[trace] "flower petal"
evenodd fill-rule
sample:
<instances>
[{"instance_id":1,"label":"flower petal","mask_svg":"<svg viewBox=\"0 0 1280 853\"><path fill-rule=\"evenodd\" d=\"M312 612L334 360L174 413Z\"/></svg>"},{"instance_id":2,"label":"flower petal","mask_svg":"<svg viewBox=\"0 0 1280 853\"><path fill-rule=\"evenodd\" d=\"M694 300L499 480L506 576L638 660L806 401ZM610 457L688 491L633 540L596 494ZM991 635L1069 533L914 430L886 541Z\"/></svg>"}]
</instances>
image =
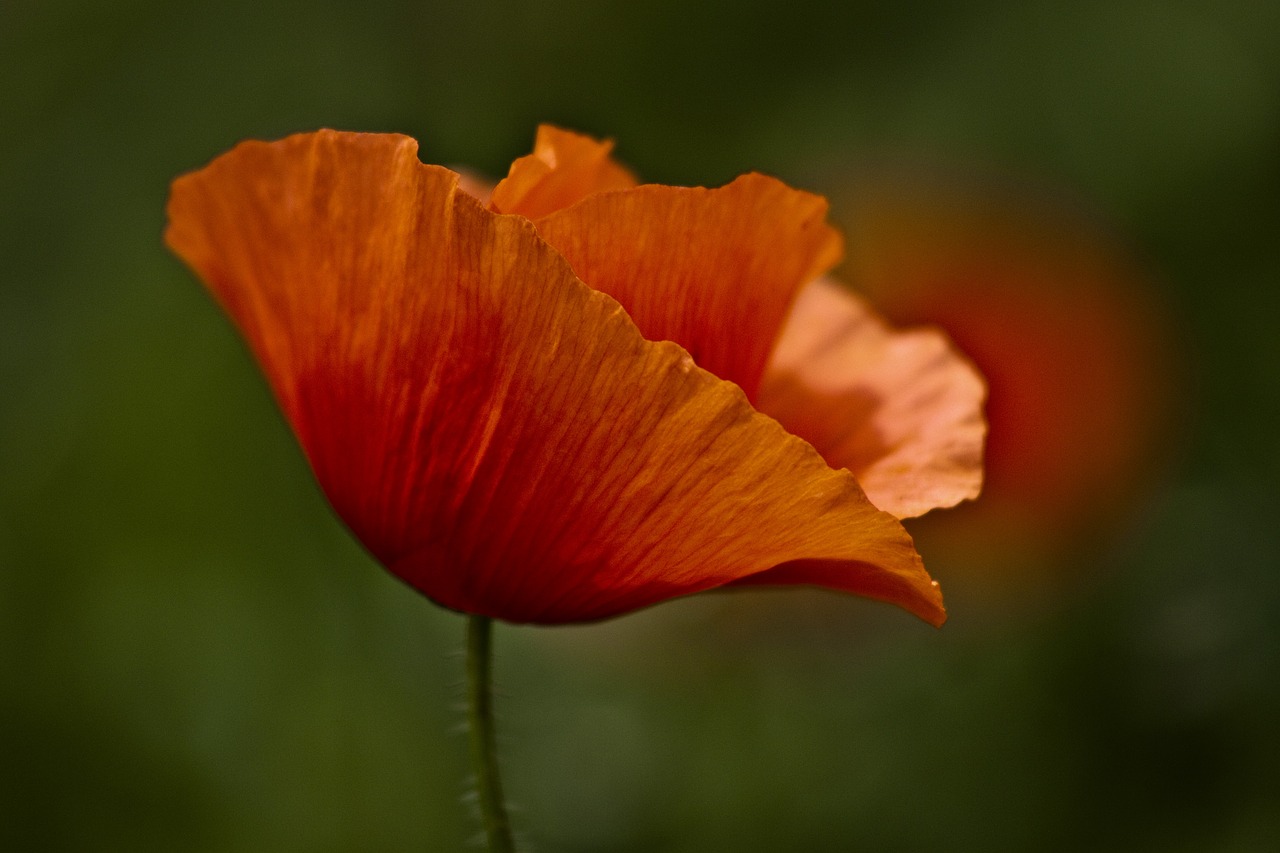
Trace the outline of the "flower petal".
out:
<instances>
[{"instance_id":1,"label":"flower petal","mask_svg":"<svg viewBox=\"0 0 1280 853\"><path fill-rule=\"evenodd\" d=\"M633 174L610 157L614 142L607 140L603 141L543 124L538 129L533 153L514 161L507 176L493 191L490 202L495 212L514 213L535 219L571 205L587 196L600 191L633 187L637 182Z\"/></svg>"},{"instance_id":2,"label":"flower petal","mask_svg":"<svg viewBox=\"0 0 1280 853\"><path fill-rule=\"evenodd\" d=\"M598 194L537 221L539 233L568 259L581 280L619 300L649 340L672 340L689 351L699 366L740 386L753 400L767 360L797 290L838 262L843 247L839 234L825 222L827 201L760 174L748 174L717 190L646 185L627 191Z\"/></svg>"},{"instance_id":3,"label":"flower petal","mask_svg":"<svg viewBox=\"0 0 1280 853\"><path fill-rule=\"evenodd\" d=\"M759 410L778 419L789 431L811 442L832 466L851 469L875 506L900 518L911 517L976 497L981 489L983 448L986 426L982 411L986 388L979 374L951 345L943 334L929 328L895 333L858 296L826 279L813 282L801 292L771 361L759 394Z\"/></svg>"},{"instance_id":4,"label":"flower petal","mask_svg":"<svg viewBox=\"0 0 1280 853\"><path fill-rule=\"evenodd\" d=\"M944 617L940 598L900 522L871 506L850 473L829 468L814 449L750 407L739 388L700 369L675 344L647 342L613 299L584 285L524 218L495 215L458 189L455 173L419 163L410 138L321 132L272 143L246 143L173 185L167 241L206 280L256 352L330 502L354 532L390 570L444 606L516 621L557 623L601 618L728 583L798 559L840 561L848 571L832 573L828 585L892 601L937 625Z\"/></svg>"}]
</instances>

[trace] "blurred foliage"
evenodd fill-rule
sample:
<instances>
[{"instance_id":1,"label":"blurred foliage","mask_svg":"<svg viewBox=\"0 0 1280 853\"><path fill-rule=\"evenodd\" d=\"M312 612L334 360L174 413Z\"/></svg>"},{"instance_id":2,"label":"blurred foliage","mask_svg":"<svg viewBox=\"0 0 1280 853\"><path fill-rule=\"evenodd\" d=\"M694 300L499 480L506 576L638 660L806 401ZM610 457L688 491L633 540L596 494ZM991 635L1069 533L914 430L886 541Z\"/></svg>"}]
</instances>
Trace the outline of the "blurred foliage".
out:
<instances>
[{"instance_id":1,"label":"blurred foliage","mask_svg":"<svg viewBox=\"0 0 1280 853\"><path fill-rule=\"evenodd\" d=\"M504 758L519 825L537 849L561 851L1261 850L1280 835L1280 524L1280 350L1280 243L1280 6L1269 1L784 3L412 2L0 1L0 545L0 850L460 850L474 829L460 800L467 774L457 712L461 621L408 591L374 565L333 519L242 344L201 288L160 243L167 182L247 137L271 138L318 126L407 132L421 140L423 158L500 173L545 120L619 139L619 153L648 180L713 185L754 168L825 193L869 161L907 157L1068 187L1131 239L1161 281L1189 370L1173 378L1185 423L1181 452L1118 540L1086 544L1088 580L992 600L948 559L926 559L947 588L953 620L938 633L880 605L806 591L719 594L671 604L600 626L498 630Z\"/></svg>"}]
</instances>

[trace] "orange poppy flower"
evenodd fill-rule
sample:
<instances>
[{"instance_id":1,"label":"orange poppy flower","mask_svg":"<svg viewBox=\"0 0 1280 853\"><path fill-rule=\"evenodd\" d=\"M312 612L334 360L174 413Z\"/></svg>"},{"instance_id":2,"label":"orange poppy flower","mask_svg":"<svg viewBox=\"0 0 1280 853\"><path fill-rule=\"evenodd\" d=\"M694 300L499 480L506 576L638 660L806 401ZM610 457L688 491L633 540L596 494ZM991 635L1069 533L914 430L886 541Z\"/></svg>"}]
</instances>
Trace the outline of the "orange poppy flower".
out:
<instances>
[{"instance_id":1,"label":"orange poppy flower","mask_svg":"<svg viewBox=\"0 0 1280 853\"><path fill-rule=\"evenodd\" d=\"M599 619L710 588L747 583L816 584L896 603L935 625L944 619L941 597L898 518L975 495L980 479L982 382L935 332L892 335L850 294L817 278L840 259L841 239L825 221L826 201L754 173L716 190L641 185L609 156L609 144L544 126L533 154L517 161L484 205L485 189L460 190L458 173L418 162L416 142L406 137L321 131L272 143L246 142L172 185L166 241L200 276L245 335L337 515L389 570L437 602L452 609L519 622L556 623Z\"/></svg>"}]
</instances>

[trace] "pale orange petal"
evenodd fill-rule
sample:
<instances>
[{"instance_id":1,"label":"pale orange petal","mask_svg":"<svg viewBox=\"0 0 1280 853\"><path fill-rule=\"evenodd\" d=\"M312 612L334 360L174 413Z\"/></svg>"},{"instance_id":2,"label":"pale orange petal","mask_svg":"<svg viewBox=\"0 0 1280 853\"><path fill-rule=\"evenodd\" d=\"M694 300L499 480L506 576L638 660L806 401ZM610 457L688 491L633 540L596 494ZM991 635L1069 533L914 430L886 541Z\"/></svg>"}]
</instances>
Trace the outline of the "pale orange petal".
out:
<instances>
[{"instance_id":1,"label":"pale orange petal","mask_svg":"<svg viewBox=\"0 0 1280 853\"><path fill-rule=\"evenodd\" d=\"M810 441L832 466L851 469L874 505L902 519L977 497L981 488L983 447L986 426L982 411L986 385L971 364L957 353L943 334L931 328L894 332L862 300L837 283L818 279L803 290L788 320L761 387L757 407L780 421L789 431Z\"/></svg>"},{"instance_id":2,"label":"pale orange petal","mask_svg":"<svg viewBox=\"0 0 1280 853\"><path fill-rule=\"evenodd\" d=\"M632 173L612 159L613 141L602 141L544 124L539 127L533 153L514 161L507 176L493 191L490 202L493 209L502 213L515 213L534 219L571 205L593 193L636 186L637 181Z\"/></svg>"},{"instance_id":3,"label":"pale orange petal","mask_svg":"<svg viewBox=\"0 0 1280 853\"><path fill-rule=\"evenodd\" d=\"M673 340L689 351L700 366L739 385L753 400L766 362L797 290L838 261L843 247L838 233L825 223L827 204L821 197L793 189L772 178L750 173L717 190L648 185L622 192L602 193L537 221L538 231L569 260L580 279L620 301L649 340Z\"/></svg>"},{"instance_id":4,"label":"pale orange petal","mask_svg":"<svg viewBox=\"0 0 1280 853\"><path fill-rule=\"evenodd\" d=\"M814 449L750 407L740 389L700 369L675 344L647 342L613 299L582 284L525 218L494 215L457 188L455 173L418 163L412 139L322 132L271 144L247 143L173 185L167 241L204 278L250 342L334 509L392 572L443 605L515 621L557 623L601 618L727 583L797 560L841 561L821 583L897 603L936 625L944 618L940 596L898 520L872 507L850 473L829 468Z\"/></svg>"}]
</instances>

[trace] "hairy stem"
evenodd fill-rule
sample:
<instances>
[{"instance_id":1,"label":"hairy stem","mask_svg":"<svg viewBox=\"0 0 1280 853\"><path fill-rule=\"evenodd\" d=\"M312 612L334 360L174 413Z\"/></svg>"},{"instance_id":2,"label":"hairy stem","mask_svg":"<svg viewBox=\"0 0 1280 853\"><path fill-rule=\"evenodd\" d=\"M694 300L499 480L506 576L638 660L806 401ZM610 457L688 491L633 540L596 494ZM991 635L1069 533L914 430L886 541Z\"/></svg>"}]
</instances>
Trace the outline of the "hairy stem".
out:
<instances>
[{"instance_id":1,"label":"hairy stem","mask_svg":"<svg viewBox=\"0 0 1280 853\"><path fill-rule=\"evenodd\" d=\"M496 754L491 682L491 648L492 622L487 616L468 615L466 632L466 661L470 750L475 774L479 808L490 853L514 853L515 848L501 783Z\"/></svg>"}]
</instances>

